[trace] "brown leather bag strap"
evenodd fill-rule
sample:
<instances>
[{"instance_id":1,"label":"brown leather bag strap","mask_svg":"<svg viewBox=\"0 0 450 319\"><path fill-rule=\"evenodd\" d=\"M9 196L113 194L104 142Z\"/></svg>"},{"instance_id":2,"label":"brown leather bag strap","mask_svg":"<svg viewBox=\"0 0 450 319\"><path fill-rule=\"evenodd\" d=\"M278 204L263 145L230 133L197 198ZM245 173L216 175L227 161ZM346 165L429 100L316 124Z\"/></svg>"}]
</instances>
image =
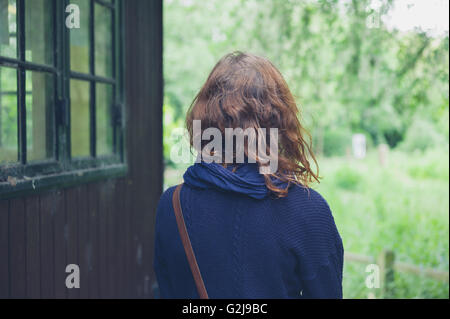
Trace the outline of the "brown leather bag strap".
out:
<instances>
[{"instance_id":1,"label":"brown leather bag strap","mask_svg":"<svg viewBox=\"0 0 450 319\"><path fill-rule=\"evenodd\" d=\"M183 184L179 184L176 188L173 194L172 200L178 228L182 242L188 261L197 289L199 295L201 299L209 299L195 256L187 230L183 216L182 211L180 199L180 192Z\"/></svg>"}]
</instances>

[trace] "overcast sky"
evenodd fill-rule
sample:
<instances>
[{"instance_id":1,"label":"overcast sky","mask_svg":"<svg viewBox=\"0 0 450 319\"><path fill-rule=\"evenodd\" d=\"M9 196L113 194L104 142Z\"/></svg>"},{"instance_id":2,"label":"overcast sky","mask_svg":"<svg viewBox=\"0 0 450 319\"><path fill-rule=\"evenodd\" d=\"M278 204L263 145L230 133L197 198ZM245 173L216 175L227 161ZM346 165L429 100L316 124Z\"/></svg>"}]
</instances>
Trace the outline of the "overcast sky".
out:
<instances>
[{"instance_id":1,"label":"overcast sky","mask_svg":"<svg viewBox=\"0 0 450 319\"><path fill-rule=\"evenodd\" d=\"M395 28L401 31L408 31L418 27L433 36L442 35L449 31L449 0L396 0L394 3L394 8L384 20L387 25L391 28Z\"/></svg>"}]
</instances>

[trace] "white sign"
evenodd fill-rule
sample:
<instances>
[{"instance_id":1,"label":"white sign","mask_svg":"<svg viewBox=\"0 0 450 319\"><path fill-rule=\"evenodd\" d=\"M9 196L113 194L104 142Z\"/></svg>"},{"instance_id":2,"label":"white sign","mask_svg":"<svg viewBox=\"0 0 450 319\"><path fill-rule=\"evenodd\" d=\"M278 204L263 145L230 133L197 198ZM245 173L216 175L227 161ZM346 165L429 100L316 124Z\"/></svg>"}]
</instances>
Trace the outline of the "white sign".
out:
<instances>
[{"instance_id":1,"label":"white sign","mask_svg":"<svg viewBox=\"0 0 450 319\"><path fill-rule=\"evenodd\" d=\"M354 134L352 138L352 142L353 156L358 159L364 159L366 155L366 138L364 134Z\"/></svg>"}]
</instances>

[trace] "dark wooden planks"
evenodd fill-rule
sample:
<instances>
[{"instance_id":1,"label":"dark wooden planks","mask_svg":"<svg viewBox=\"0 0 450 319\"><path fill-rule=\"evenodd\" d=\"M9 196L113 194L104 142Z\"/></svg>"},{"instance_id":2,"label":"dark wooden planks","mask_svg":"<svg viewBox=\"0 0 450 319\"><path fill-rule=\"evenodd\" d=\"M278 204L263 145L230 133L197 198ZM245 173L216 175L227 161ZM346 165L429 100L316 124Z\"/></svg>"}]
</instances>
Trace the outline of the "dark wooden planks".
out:
<instances>
[{"instance_id":1,"label":"dark wooden planks","mask_svg":"<svg viewBox=\"0 0 450 319\"><path fill-rule=\"evenodd\" d=\"M121 293L121 298L133 298L133 292L134 282L133 267L134 263L132 249L132 242L133 232L131 226L131 214L132 208L130 186L131 181L128 179L124 179L121 184L121 186L124 191L121 197L123 201L122 206L123 204L124 209L119 212L120 216L121 233L122 235L120 240L122 247L122 260L121 260L124 271L122 280L123 290Z\"/></svg>"},{"instance_id":2,"label":"dark wooden planks","mask_svg":"<svg viewBox=\"0 0 450 319\"><path fill-rule=\"evenodd\" d=\"M114 201L114 231L115 239L114 244L117 250L116 261L116 266L113 271L113 275L116 281L115 288L115 298L123 298L127 296L123 293L127 291L126 284L126 239L125 218L126 214L125 203L125 191L124 180L122 179L117 181L115 188Z\"/></svg>"},{"instance_id":3,"label":"dark wooden planks","mask_svg":"<svg viewBox=\"0 0 450 319\"><path fill-rule=\"evenodd\" d=\"M89 222L88 231L88 267L89 271L88 276L89 294L89 298L100 298L100 281L99 258L99 201L98 203L99 195L99 187L96 183L87 185L88 195L88 224Z\"/></svg>"},{"instance_id":4,"label":"dark wooden planks","mask_svg":"<svg viewBox=\"0 0 450 319\"><path fill-rule=\"evenodd\" d=\"M26 268L27 274L26 278L27 282L27 298L36 299L40 298L41 292L41 286L40 266L41 262L40 257L40 221L39 196L33 196L26 198Z\"/></svg>"},{"instance_id":5,"label":"dark wooden planks","mask_svg":"<svg viewBox=\"0 0 450 319\"><path fill-rule=\"evenodd\" d=\"M151 131L149 136L152 136L150 149L151 149L148 160L153 164L149 166L148 175L142 181L142 187L141 191L148 195L147 199L144 203L145 206L138 208L143 212L142 221L142 227L144 250L146 252L143 256L144 274L144 293L145 297L152 297L151 285L154 279L153 268L154 232L154 224L156 213L157 204L162 190L164 165L163 167L162 146L162 116L163 85L163 66L162 62L163 53L162 10L162 1L150 1L150 7L149 9L152 14L150 29L153 31L149 45L152 53L151 72L152 101L148 116L148 119L152 119Z\"/></svg>"},{"instance_id":6,"label":"dark wooden planks","mask_svg":"<svg viewBox=\"0 0 450 319\"><path fill-rule=\"evenodd\" d=\"M134 275L134 279L131 283L132 297L151 297L151 293L153 242L153 223L156 205L162 190L162 175L163 171L162 158L162 98L163 94L162 82L162 1L154 1L136 0L124 2L126 18L126 67L125 74L127 109L127 155L129 166L129 182L127 186L130 197L130 203L131 231L130 270ZM142 29L151 30L147 35L135 31ZM144 68L150 72L143 72Z\"/></svg>"},{"instance_id":7,"label":"dark wooden planks","mask_svg":"<svg viewBox=\"0 0 450 319\"><path fill-rule=\"evenodd\" d=\"M53 233L54 237L55 259L55 297L59 299L67 298L66 277L66 268L67 264L66 259L67 232L66 215L64 209L64 195L63 191L58 191L53 194L53 210L54 208L53 217L53 225L54 229Z\"/></svg>"},{"instance_id":8,"label":"dark wooden planks","mask_svg":"<svg viewBox=\"0 0 450 319\"><path fill-rule=\"evenodd\" d=\"M65 271L67 265L66 258L67 232L67 226L65 216L64 191L58 191L53 194L54 224L54 252L55 274L55 297L59 299L67 298L67 290L65 282L67 273Z\"/></svg>"},{"instance_id":9,"label":"dark wooden planks","mask_svg":"<svg viewBox=\"0 0 450 319\"><path fill-rule=\"evenodd\" d=\"M83 186L85 187L80 187L77 191L78 205L78 250L80 273L80 286L79 293L81 298L85 299L89 297L89 278L90 254L91 254L89 246L89 220L88 201L88 197L87 186Z\"/></svg>"},{"instance_id":10,"label":"dark wooden planks","mask_svg":"<svg viewBox=\"0 0 450 319\"><path fill-rule=\"evenodd\" d=\"M67 264L74 264L80 266L78 251L78 214L80 203L78 199L79 191L79 187L76 188L65 190L65 208L67 227ZM72 288L67 290L68 298L75 299L80 297L80 290L76 288Z\"/></svg>"},{"instance_id":11,"label":"dark wooden planks","mask_svg":"<svg viewBox=\"0 0 450 319\"><path fill-rule=\"evenodd\" d=\"M125 232L125 238L126 252L125 256L126 260L125 264L126 266L126 274L127 272L126 284L128 295L132 299L134 290L133 291L134 286L133 275L132 276L134 262L133 255L133 230L131 225L132 211L132 198L130 188L130 184L131 182L128 178L125 182L125 186L127 190L125 194L126 211L124 212Z\"/></svg>"},{"instance_id":12,"label":"dark wooden planks","mask_svg":"<svg viewBox=\"0 0 450 319\"><path fill-rule=\"evenodd\" d=\"M0 299L8 298L9 296L9 239L9 200L0 201Z\"/></svg>"},{"instance_id":13,"label":"dark wooden planks","mask_svg":"<svg viewBox=\"0 0 450 319\"><path fill-rule=\"evenodd\" d=\"M40 258L41 259L40 272L42 280L41 283L41 298L48 299L55 297L55 275L54 252L54 239L53 218L54 212L53 205L54 195L50 193L40 196Z\"/></svg>"},{"instance_id":14,"label":"dark wooden planks","mask_svg":"<svg viewBox=\"0 0 450 319\"><path fill-rule=\"evenodd\" d=\"M110 229L110 218L112 214L111 210L113 209L111 204L114 194L114 181L108 181L100 185L99 186L99 269L100 271L99 275L100 283L100 297L105 298L112 298L113 294L113 291L111 279L111 269L116 266L114 261L115 251L111 251L110 248L114 248L114 243L110 241L109 235Z\"/></svg>"},{"instance_id":15,"label":"dark wooden planks","mask_svg":"<svg viewBox=\"0 0 450 319\"><path fill-rule=\"evenodd\" d=\"M106 223L106 240L107 244L106 246L107 252L106 257L107 269L107 285L108 289L107 298L117 298L117 270L119 263L120 258L117 241L118 240L115 226L116 222L116 215L118 207L115 204L114 200L116 184L116 181L110 181L104 186L106 193L106 204L107 208Z\"/></svg>"},{"instance_id":16,"label":"dark wooden planks","mask_svg":"<svg viewBox=\"0 0 450 319\"><path fill-rule=\"evenodd\" d=\"M26 281L27 277L26 254L26 221L25 214L26 216L25 200L21 198L10 201L9 228L10 274L10 298L26 298L27 294L26 295L27 283Z\"/></svg>"},{"instance_id":17,"label":"dark wooden planks","mask_svg":"<svg viewBox=\"0 0 450 319\"><path fill-rule=\"evenodd\" d=\"M96 298L100 297L115 298L142 298L151 297L151 283L155 280L152 269L154 222L156 207L162 188L162 20L162 1L135 0L124 1L126 28L125 40L126 64L125 72L127 124L126 140L128 177L115 180L106 180L71 188L48 191L29 197L18 198L0 202L0 297L61 298ZM65 286L65 266L74 262L80 266L80 289L67 290ZM138 32L145 29L149 32Z\"/></svg>"}]
</instances>

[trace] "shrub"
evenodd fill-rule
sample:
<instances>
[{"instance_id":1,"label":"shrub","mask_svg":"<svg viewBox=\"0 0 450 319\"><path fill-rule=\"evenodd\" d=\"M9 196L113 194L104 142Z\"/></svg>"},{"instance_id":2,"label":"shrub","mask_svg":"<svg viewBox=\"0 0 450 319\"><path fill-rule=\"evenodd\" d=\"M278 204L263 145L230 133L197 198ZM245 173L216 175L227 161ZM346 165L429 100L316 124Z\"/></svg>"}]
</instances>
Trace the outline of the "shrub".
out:
<instances>
[{"instance_id":1,"label":"shrub","mask_svg":"<svg viewBox=\"0 0 450 319\"><path fill-rule=\"evenodd\" d=\"M413 164L408 167L408 174L412 177L416 179L430 179L449 180L449 165L448 148L445 156L441 149L439 150L430 150L423 154L420 154L420 160L415 161Z\"/></svg>"},{"instance_id":2,"label":"shrub","mask_svg":"<svg viewBox=\"0 0 450 319\"><path fill-rule=\"evenodd\" d=\"M406 151L413 151L417 150L424 151L429 148L445 144L445 139L442 135L438 133L434 125L428 121L418 118L416 118L408 129L403 142L401 143L400 148Z\"/></svg>"},{"instance_id":3,"label":"shrub","mask_svg":"<svg viewBox=\"0 0 450 319\"><path fill-rule=\"evenodd\" d=\"M332 130L326 130L324 134L324 155L328 157L335 156L342 156L346 154L346 148L351 147L351 143L352 135L350 131L343 129L336 129Z\"/></svg>"},{"instance_id":4,"label":"shrub","mask_svg":"<svg viewBox=\"0 0 450 319\"><path fill-rule=\"evenodd\" d=\"M335 182L338 187L343 189L350 190L355 190L357 189L362 178L362 177L358 172L353 169L349 167L343 167L338 170L335 174Z\"/></svg>"}]
</instances>

